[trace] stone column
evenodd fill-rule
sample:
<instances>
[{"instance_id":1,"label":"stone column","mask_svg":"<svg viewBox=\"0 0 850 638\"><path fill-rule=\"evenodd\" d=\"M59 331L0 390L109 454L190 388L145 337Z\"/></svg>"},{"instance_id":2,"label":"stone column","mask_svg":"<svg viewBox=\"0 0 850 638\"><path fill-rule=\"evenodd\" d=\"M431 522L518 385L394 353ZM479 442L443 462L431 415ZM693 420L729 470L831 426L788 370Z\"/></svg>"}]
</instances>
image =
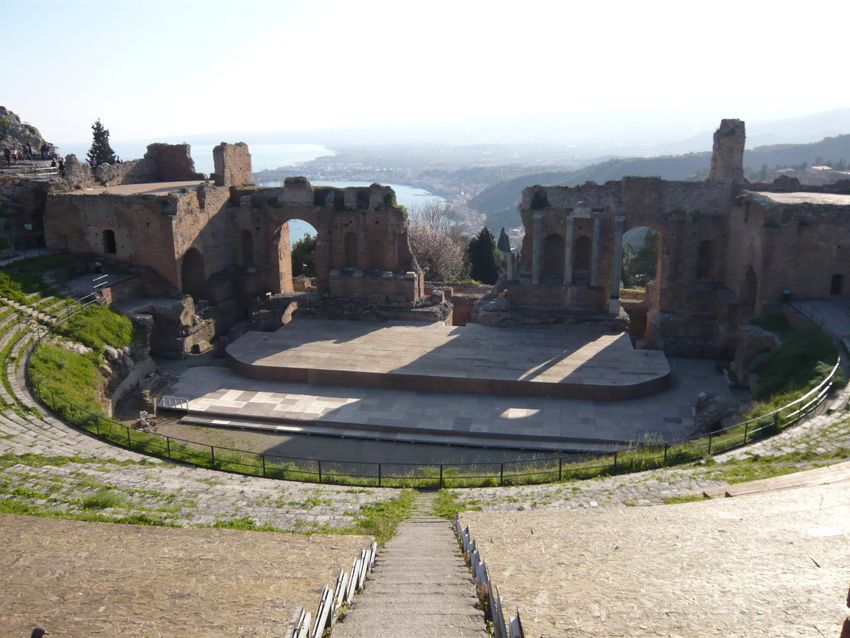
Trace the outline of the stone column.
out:
<instances>
[{"instance_id":1,"label":"stone column","mask_svg":"<svg viewBox=\"0 0 850 638\"><path fill-rule=\"evenodd\" d=\"M590 287L599 287L599 258L600 250L601 228L601 218L598 214L593 216L593 237L591 263L591 274Z\"/></svg>"},{"instance_id":2,"label":"stone column","mask_svg":"<svg viewBox=\"0 0 850 638\"><path fill-rule=\"evenodd\" d=\"M536 285L540 283L540 278L542 267L542 258L544 217L542 212L537 211L533 213L532 262L532 284Z\"/></svg>"},{"instance_id":3,"label":"stone column","mask_svg":"<svg viewBox=\"0 0 850 638\"><path fill-rule=\"evenodd\" d=\"M618 314L620 305L619 300L619 296L622 274L622 244L625 216L615 216L614 241L614 261L612 271L609 310L611 314Z\"/></svg>"},{"instance_id":4,"label":"stone column","mask_svg":"<svg viewBox=\"0 0 850 638\"><path fill-rule=\"evenodd\" d=\"M574 233L574 218L568 214L566 219L565 238L565 255L563 281L563 286L567 287L572 284L573 272L573 255Z\"/></svg>"}]
</instances>

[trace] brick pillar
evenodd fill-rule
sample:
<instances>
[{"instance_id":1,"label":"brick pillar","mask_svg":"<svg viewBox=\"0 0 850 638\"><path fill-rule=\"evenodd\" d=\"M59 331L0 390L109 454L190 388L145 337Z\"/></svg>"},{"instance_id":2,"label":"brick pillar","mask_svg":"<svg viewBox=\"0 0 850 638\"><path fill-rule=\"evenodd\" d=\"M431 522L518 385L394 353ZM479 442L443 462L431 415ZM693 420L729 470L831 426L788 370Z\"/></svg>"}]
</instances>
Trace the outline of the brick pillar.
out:
<instances>
[{"instance_id":1,"label":"brick pillar","mask_svg":"<svg viewBox=\"0 0 850 638\"><path fill-rule=\"evenodd\" d=\"M573 272L573 255L574 233L574 218L568 214L566 219L565 238L565 255L563 281L563 286L567 287L572 284Z\"/></svg>"},{"instance_id":2,"label":"brick pillar","mask_svg":"<svg viewBox=\"0 0 850 638\"><path fill-rule=\"evenodd\" d=\"M535 285L539 284L542 265L543 223L544 220L542 212L533 212L532 263L532 284Z\"/></svg>"},{"instance_id":3,"label":"brick pillar","mask_svg":"<svg viewBox=\"0 0 850 638\"><path fill-rule=\"evenodd\" d=\"M619 296L622 275L622 244L625 216L616 216L614 230L614 261L612 271L609 308L610 314L618 314L620 309Z\"/></svg>"},{"instance_id":4,"label":"brick pillar","mask_svg":"<svg viewBox=\"0 0 850 638\"><path fill-rule=\"evenodd\" d=\"M599 287L599 260L600 250L601 228L601 219L598 214L593 216L593 240L592 247L591 270L591 274L590 287Z\"/></svg>"}]
</instances>

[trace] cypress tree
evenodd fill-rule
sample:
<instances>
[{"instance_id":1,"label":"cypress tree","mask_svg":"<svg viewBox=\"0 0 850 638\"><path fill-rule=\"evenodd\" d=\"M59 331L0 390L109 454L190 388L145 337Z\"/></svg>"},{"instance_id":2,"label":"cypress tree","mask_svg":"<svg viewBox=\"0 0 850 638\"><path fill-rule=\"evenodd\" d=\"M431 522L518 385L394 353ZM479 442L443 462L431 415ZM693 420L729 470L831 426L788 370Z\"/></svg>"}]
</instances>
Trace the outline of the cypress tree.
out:
<instances>
[{"instance_id":1,"label":"cypress tree","mask_svg":"<svg viewBox=\"0 0 850 638\"><path fill-rule=\"evenodd\" d=\"M92 125L93 137L92 145L87 154L87 158L90 164L97 166L104 164L115 164L115 154L110 145L109 140L109 130L104 127L99 119Z\"/></svg>"},{"instance_id":2,"label":"cypress tree","mask_svg":"<svg viewBox=\"0 0 850 638\"><path fill-rule=\"evenodd\" d=\"M510 241L504 227L502 227L497 245L499 250L504 253L511 253L511 248Z\"/></svg>"},{"instance_id":3,"label":"cypress tree","mask_svg":"<svg viewBox=\"0 0 850 638\"><path fill-rule=\"evenodd\" d=\"M468 248L470 267L470 274L472 278L487 284L494 284L500 273L500 267L496 252L496 244L493 235L485 226L477 236L470 240Z\"/></svg>"}]
</instances>

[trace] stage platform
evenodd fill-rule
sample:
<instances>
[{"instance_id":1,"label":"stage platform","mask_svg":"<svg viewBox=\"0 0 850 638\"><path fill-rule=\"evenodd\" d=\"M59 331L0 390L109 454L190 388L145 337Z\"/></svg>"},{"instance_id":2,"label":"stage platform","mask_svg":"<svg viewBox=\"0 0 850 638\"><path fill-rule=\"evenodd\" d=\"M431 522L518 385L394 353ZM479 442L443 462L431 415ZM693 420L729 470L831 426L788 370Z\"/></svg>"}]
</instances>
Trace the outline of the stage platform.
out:
<instances>
[{"instance_id":1,"label":"stage platform","mask_svg":"<svg viewBox=\"0 0 850 638\"><path fill-rule=\"evenodd\" d=\"M258 380L432 392L585 399L590 400L623 400L647 397L667 387L672 369L661 351L634 350L626 333L605 334L596 326L576 325L541 328L499 328L470 324L462 327L408 322L368 322L297 319L273 333L249 332L226 347L230 367L241 375Z\"/></svg>"}]
</instances>

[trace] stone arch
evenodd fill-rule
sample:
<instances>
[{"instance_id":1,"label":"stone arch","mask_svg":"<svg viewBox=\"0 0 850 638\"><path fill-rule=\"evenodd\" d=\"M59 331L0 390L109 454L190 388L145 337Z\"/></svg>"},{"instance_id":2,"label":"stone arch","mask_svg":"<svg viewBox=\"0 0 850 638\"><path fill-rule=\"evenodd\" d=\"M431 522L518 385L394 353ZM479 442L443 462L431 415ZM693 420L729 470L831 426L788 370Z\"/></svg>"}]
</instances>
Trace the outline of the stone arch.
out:
<instances>
[{"instance_id":1,"label":"stone arch","mask_svg":"<svg viewBox=\"0 0 850 638\"><path fill-rule=\"evenodd\" d=\"M590 237L585 235L581 235L575 239L573 250L573 283L585 283L589 282L590 276L592 253L592 241Z\"/></svg>"},{"instance_id":2,"label":"stone arch","mask_svg":"<svg viewBox=\"0 0 850 638\"><path fill-rule=\"evenodd\" d=\"M711 240L704 240L699 243L697 255L697 268L696 275L697 279L711 279L712 275L713 255L713 244Z\"/></svg>"},{"instance_id":3,"label":"stone arch","mask_svg":"<svg viewBox=\"0 0 850 638\"><path fill-rule=\"evenodd\" d=\"M117 247L115 235L114 231L110 229L104 229L102 232L102 241L103 249L104 253L109 254L117 254Z\"/></svg>"},{"instance_id":4,"label":"stone arch","mask_svg":"<svg viewBox=\"0 0 850 638\"><path fill-rule=\"evenodd\" d=\"M356 269L358 265L358 237L354 232L350 231L345 233L344 240L344 267L349 268Z\"/></svg>"},{"instance_id":5,"label":"stone arch","mask_svg":"<svg viewBox=\"0 0 850 638\"><path fill-rule=\"evenodd\" d=\"M310 255L302 255L298 258L293 253L293 245L307 235L317 238L319 234L310 216L293 216L284 219L272 236L271 243L267 249L267 273L268 289L274 292L288 293L297 292L294 283L294 277L299 277L303 275L314 276L316 271L320 252L318 239L316 239L315 251ZM294 259L299 259L297 265Z\"/></svg>"},{"instance_id":6,"label":"stone arch","mask_svg":"<svg viewBox=\"0 0 850 638\"><path fill-rule=\"evenodd\" d=\"M651 281L658 281L661 276L666 256L669 260L669 251L664 251L662 234L656 227L645 225L631 226L623 235L622 264L621 263L622 282L627 288L644 287Z\"/></svg>"},{"instance_id":7,"label":"stone arch","mask_svg":"<svg viewBox=\"0 0 850 638\"><path fill-rule=\"evenodd\" d=\"M565 254L565 243L564 239L560 234L552 233L545 237L543 244L543 266L541 274L543 278L563 280Z\"/></svg>"},{"instance_id":8,"label":"stone arch","mask_svg":"<svg viewBox=\"0 0 850 638\"><path fill-rule=\"evenodd\" d=\"M195 248L190 248L184 255L181 261L181 286L184 293L190 295L196 303L200 300L206 298L206 288L205 261L201 252Z\"/></svg>"},{"instance_id":9,"label":"stone arch","mask_svg":"<svg viewBox=\"0 0 850 638\"><path fill-rule=\"evenodd\" d=\"M253 234L248 230L242 230L240 237L241 259L242 265L247 268L254 267L255 265L254 249Z\"/></svg>"}]
</instances>

